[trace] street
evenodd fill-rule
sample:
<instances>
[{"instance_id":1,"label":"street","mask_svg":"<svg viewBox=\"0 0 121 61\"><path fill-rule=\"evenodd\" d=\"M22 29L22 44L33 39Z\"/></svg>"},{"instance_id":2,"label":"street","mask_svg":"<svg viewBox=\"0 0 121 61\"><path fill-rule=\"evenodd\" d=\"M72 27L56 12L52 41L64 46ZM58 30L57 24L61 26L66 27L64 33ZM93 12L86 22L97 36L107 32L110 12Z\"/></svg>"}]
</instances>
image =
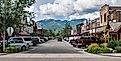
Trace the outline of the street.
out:
<instances>
[{"instance_id":1,"label":"street","mask_svg":"<svg viewBox=\"0 0 121 61\"><path fill-rule=\"evenodd\" d=\"M121 58L117 58L104 56L96 55L87 53L82 50L84 49L81 49L75 48L70 45L64 41L63 42L59 42L55 39L56 40L49 40L48 42L41 44L37 45L39 46L34 47L33 46L30 50L18 53L5 55L4 56L0 56L0 61L89 61L87 60L94 61L120 61L121 59Z\"/></svg>"},{"instance_id":2,"label":"street","mask_svg":"<svg viewBox=\"0 0 121 61\"><path fill-rule=\"evenodd\" d=\"M121 0L0 0L0 61L121 61Z\"/></svg>"},{"instance_id":3,"label":"street","mask_svg":"<svg viewBox=\"0 0 121 61\"><path fill-rule=\"evenodd\" d=\"M63 42L59 42L55 39L56 40L51 40L45 43L37 45L39 46L33 50L27 51L23 53L36 53L45 54L52 53L50 54L55 53L53 54L58 53L80 53L76 50L72 48L74 47L68 45L67 43ZM82 52L81 54L83 54Z\"/></svg>"}]
</instances>

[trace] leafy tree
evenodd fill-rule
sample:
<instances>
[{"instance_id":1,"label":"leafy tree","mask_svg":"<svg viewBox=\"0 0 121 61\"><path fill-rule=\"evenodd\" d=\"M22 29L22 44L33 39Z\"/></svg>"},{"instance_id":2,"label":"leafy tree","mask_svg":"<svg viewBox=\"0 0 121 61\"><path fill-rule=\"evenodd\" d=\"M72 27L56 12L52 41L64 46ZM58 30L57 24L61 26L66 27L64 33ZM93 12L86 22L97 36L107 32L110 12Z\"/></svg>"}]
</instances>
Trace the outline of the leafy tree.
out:
<instances>
[{"instance_id":1,"label":"leafy tree","mask_svg":"<svg viewBox=\"0 0 121 61\"><path fill-rule=\"evenodd\" d=\"M61 36L60 31L58 31L56 35L57 36Z\"/></svg>"},{"instance_id":2,"label":"leafy tree","mask_svg":"<svg viewBox=\"0 0 121 61\"><path fill-rule=\"evenodd\" d=\"M47 33L48 36L53 37L55 36L55 34L53 30L49 29Z\"/></svg>"},{"instance_id":3,"label":"leafy tree","mask_svg":"<svg viewBox=\"0 0 121 61\"><path fill-rule=\"evenodd\" d=\"M35 0L0 0L0 8L1 6L0 11L0 21L1 23L0 24L1 28L0 26L1 32L5 31L7 27L11 26L15 28L20 26L21 24L22 19L23 21L27 20L27 17L29 17L33 18L31 17L33 13L26 11L25 10L26 7L30 7L31 5L35 3Z\"/></svg>"},{"instance_id":4,"label":"leafy tree","mask_svg":"<svg viewBox=\"0 0 121 61\"><path fill-rule=\"evenodd\" d=\"M25 21L27 17L28 13L29 14L31 13L27 11L25 11L26 6L27 7L31 7L30 6L35 3L35 0L0 0L0 33L3 33L5 38L6 33L6 29L11 26L12 27L14 27L15 28L20 26L21 24L21 20ZM3 45L4 46L3 51L5 50L5 46ZM30 16L32 15L28 15Z\"/></svg>"},{"instance_id":5,"label":"leafy tree","mask_svg":"<svg viewBox=\"0 0 121 61\"><path fill-rule=\"evenodd\" d=\"M71 33L72 26L71 28L70 23L66 22L64 27L61 31L61 35L62 37L67 36L69 36Z\"/></svg>"}]
</instances>

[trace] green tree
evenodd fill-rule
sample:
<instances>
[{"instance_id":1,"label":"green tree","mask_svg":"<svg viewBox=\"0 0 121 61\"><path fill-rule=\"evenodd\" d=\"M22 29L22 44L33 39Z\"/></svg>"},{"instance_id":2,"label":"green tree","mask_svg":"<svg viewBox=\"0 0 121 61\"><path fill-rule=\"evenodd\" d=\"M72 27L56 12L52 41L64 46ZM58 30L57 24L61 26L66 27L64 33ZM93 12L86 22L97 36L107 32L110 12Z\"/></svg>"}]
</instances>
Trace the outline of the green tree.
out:
<instances>
[{"instance_id":1,"label":"green tree","mask_svg":"<svg viewBox=\"0 0 121 61\"><path fill-rule=\"evenodd\" d=\"M56 34L56 36L61 36L60 32L59 30Z\"/></svg>"},{"instance_id":2,"label":"green tree","mask_svg":"<svg viewBox=\"0 0 121 61\"><path fill-rule=\"evenodd\" d=\"M0 28L2 33L3 29L5 31L7 27L11 26L15 28L15 27L19 27L20 23L21 25L21 20L25 20L28 18L26 17L31 17L32 15L33 14L27 11L25 11L26 6L27 7L31 7L30 6L35 3L35 0L0 0L0 6L1 4L0 8L1 6L0 11L0 20L1 24L0 22L1 26Z\"/></svg>"},{"instance_id":3,"label":"green tree","mask_svg":"<svg viewBox=\"0 0 121 61\"><path fill-rule=\"evenodd\" d=\"M61 31L61 35L62 37L67 36L69 36L71 33L72 26L71 28L70 23L66 22L64 27Z\"/></svg>"},{"instance_id":4,"label":"green tree","mask_svg":"<svg viewBox=\"0 0 121 61\"><path fill-rule=\"evenodd\" d=\"M18 28L21 23L21 20L24 20L22 21L26 20L28 14L29 14L31 13L27 11L25 11L26 6L27 7L31 7L30 6L35 3L35 0L0 0L0 29L1 31L0 32L3 33L4 33L4 40L5 38L6 33L5 33L7 28L11 26L12 27L16 28L17 26ZM5 50L5 47L2 49ZM3 46L5 46L4 43ZM30 16L32 15L28 15Z\"/></svg>"},{"instance_id":5,"label":"green tree","mask_svg":"<svg viewBox=\"0 0 121 61\"><path fill-rule=\"evenodd\" d=\"M48 36L50 37L54 37L55 35L54 31L50 29L49 29L47 33Z\"/></svg>"}]
</instances>

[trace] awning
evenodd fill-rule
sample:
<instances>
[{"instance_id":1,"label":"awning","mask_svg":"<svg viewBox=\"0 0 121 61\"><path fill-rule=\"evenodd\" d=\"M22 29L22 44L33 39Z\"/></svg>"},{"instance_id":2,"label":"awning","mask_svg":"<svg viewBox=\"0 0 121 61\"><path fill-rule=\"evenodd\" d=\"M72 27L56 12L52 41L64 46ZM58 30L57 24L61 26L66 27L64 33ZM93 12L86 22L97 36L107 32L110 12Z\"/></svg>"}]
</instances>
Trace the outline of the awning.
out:
<instances>
[{"instance_id":1,"label":"awning","mask_svg":"<svg viewBox=\"0 0 121 61\"><path fill-rule=\"evenodd\" d=\"M23 31L18 34L22 35L27 35L29 34L25 31Z\"/></svg>"},{"instance_id":2,"label":"awning","mask_svg":"<svg viewBox=\"0 0 121 61\"><path fill-rule=\"evenodd\" d=\"M96 28L96 33L101 33L102 31L103 33L104 27L99 27L101 28Z\"/></svg>"},{"instance_id":3,"label":"awning","mask_svg":"<svg viewBox=\"0 0 121 61\"><path fill-rule=\"evenodd\" d=\"M113 31L116 32L121 28L121 22L116 22L112 23L109 23L110 27L111 27L110 31L113 32Z\"/></svg>"}]
</instances>

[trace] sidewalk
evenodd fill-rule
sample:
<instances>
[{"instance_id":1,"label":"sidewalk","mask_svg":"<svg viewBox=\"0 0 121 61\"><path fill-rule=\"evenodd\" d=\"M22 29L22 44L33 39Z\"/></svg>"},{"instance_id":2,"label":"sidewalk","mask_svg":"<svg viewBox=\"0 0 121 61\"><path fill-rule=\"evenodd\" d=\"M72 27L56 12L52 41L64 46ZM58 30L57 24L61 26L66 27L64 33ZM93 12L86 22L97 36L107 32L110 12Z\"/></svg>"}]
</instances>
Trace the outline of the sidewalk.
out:
<instances>
[{"instance_id":1,"label":"sidewalk","mask_svg":"<svg viewBox=\"0 0 121 61\"><path fill-rule=\"evenodd\" d=\"M7 55L9 53L0 53L0 56Z\"/></svg>"},{"instance_id":2,"label":"sidewalk","mask_svg":"<svg viewBox=\"0 0 121 61\"><path fill-rule=\"evenodd\" d=\"M121 57L121 53L104 53L106 54L101 54L99 55L105 56L116 57Z\"/></svg>"}]
</instances>

